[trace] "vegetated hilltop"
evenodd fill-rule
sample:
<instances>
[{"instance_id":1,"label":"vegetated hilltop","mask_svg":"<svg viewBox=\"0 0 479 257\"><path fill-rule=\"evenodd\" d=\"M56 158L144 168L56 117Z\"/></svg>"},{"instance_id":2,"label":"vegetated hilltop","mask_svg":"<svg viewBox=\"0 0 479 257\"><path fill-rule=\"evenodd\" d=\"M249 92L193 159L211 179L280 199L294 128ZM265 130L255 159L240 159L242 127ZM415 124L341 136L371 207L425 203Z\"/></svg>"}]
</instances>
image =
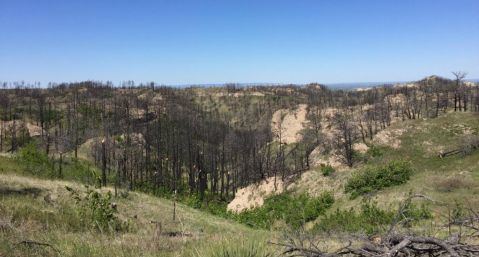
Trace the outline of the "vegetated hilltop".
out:
<instances>
[{"instance_id":1,"label":"vegetated hilltop","mask_svg":"<svg viewBox=\"0 0 479 257\"><path fill-rule=\"evenodd\" d=\"M453 209L457 217L462 217L467 206L478 209L479 202L473 197L478 188L479 86L462 81L464 73L456 73L457 81L431 76L413 83L400 85L386 85L359 91L332 90L320 84L276 86L240 87L230 83L220 88L204 88L194 87L179 89L148 84L123 83L121 88L113 88L111 83L89 82L50 85L48 89L33 88L20 83L6 84L0 92L0 153L16 157L12 160L23 173L43 178L58 178L96 186L115 186L120 190L134 190L178 201L195 208L242 223L253 228L282 230L304 228L316 233L334 230L376 234L391 221L401 202L414 193L420 193L444 202L442 206L410 205L409 224L423 228L424 222L440 219L440 214ZM4 214L6 220L12 220L12 214ZM374 223L370 226L357 225L362 223Z\"/></svg>"}]
</instances>

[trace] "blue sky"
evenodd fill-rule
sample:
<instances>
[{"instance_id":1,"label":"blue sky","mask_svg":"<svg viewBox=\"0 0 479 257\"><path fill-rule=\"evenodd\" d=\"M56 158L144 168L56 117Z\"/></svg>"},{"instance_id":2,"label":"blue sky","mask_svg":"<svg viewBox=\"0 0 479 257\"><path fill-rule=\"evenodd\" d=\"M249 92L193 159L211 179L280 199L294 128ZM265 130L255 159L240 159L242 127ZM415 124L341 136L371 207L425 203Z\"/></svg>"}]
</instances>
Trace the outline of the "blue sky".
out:
<instances>
[{"instance_id":1,"label":"blue sky","mask_svg":"<svg viewBox=\"0 0 479 257\"><path fill-rule=\"evenodd\" d=\"M238 82L302 83L317 82L324 83L416 80L433 74L448 77L451 71L462 70L469 72L468 78L479 78L479 0L384 0L378 1L340 0L336 1L276 0L158 1L86 0L81 1L65 0L0 0L0 81L57 82L96 80L119 82L133 79L136 83L151 81L169 85Z\"/></svg>"}]
</instances>

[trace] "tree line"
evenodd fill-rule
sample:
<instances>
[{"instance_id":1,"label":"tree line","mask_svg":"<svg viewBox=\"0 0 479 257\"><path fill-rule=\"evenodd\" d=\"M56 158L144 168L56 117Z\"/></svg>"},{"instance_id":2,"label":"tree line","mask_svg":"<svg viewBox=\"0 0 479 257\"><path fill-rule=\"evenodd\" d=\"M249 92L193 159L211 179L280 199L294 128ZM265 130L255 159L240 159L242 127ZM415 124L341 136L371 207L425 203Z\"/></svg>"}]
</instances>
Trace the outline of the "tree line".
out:
<instances>
[{"instance_id":1,"label":"tree line","mask_svg":"<svg viewBox=\"0 0 479 257\"><path fill-rule=\"evenodd\" d=\"M201 199L211 196L226 200L235 195L237 189L273 176L283 180L308 169L310 164L309 155L318 146L339 152L348 166L354 166L354 153L353 144L358 141L368 142L379 131L394 123L411 119L434 118L449 112L479 112L479 86L463 82L467 72L455 72L455 80L435 76L426 78L411 84L398 86L386 85L363 91L334 90L320 84L275 86L240 87L234 84L228 84L223 88L204 88L192 87L181 89L169 87L150 82L137 85L132 81L123 82L116 86L111 82L90 81L70 83L49 83L46 88L22 82L0 82L0 152L17 152L26 142L34 141L39 149L58 162L67 153L75 158L86 157L102 171L102 184L112 183L125 188L144 191L159 195L175 192L186 194L198 194ZM271 132L271 119L275 111L282 109L293 109L299 104L307 104L309 125L303 132L302 140L295 144L287 144ZM332 129L334 137L329 139L322 134L323 129ZM81 151L89 152L88 156L82 156ZM38 129L33 133L32 124Z\"/></svg>"}]
</instances>

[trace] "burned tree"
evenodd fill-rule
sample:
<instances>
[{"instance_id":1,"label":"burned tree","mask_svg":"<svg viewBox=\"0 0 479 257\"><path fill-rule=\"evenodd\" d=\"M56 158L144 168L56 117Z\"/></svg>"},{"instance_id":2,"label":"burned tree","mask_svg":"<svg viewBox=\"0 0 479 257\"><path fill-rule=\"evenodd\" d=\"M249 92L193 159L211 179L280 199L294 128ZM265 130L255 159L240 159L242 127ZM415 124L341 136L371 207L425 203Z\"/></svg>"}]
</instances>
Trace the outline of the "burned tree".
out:
<instances>
[{"instance_id":1,"label":"burned tree","mask_svg":"<svg viewBox=\"0 0 479 257\"><path fill-rule=\"evenodd\" d=\"M461 109L461 99L463 96L463 85L462 80L466 77L468 73L463 71L459 71L455 72L452 72L452 73L455 77L454 97L454 110L456 113L459 103L459 111L463 111Z\"/></svg>"},{"instance_id":2,"label":"burned tree","mask_svg":"<svg viewBox=\"0 0 479 257\"><path fill-rule=\"evenodd\" d=\"M349 167L353 167L353 157L354 153L353 146L354 142L358 137L357 127L353 123L352 114L352 110L347 109L343 109L343 110L335 115L334 119L336 126L338 130L336 134L336 144L338 148L341 155L345 161L345 162Z\"/></svg>"}]
</instances>

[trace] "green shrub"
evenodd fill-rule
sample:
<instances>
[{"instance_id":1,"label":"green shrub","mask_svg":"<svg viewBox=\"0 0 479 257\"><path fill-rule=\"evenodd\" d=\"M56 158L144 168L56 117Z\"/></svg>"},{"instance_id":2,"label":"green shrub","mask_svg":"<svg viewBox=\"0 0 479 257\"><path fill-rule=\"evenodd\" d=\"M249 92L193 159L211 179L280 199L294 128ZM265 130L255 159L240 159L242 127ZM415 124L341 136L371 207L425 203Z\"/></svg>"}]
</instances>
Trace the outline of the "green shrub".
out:
<instances>
[{"instance_id":1,"label":"green shrub","mask_svg":"<svg viewBox=\"0 0 479 257\"><path fill-rule=\"evenodd\" d=\"M312 197L307 194L293 195L285 193L277 194L266 198L263 206L244 211L238 214L233 214L233 218L239 222L252 227L264 228L269 229L276 220L281 220L293 228L299 228L307 222L315 220L319 216L324 214L326 210L330 208L334 202L334 198L331 193L325 192L317 197Z\"/></svg>"},{"instance_id":2,"label":"green shrub","mask_svg":"<svg viewBox=\"0 0 479 257\"><path fill-rule=\"evenodd\" d=\"M121 136L115 136L114 138L116 142L123 143L124 140L123 139Z\"/></svg>"},{"instance_id":3,"label":"green shrub","mask_svg":"<svg viewBox=\"0 0 479 257\"><path fill-rule=\"evenodd\" d=\"M324 192L320 197L313 197L308 199L304 208L304 220L307 222L315 220L318 216L323 215L325 214L326 210L330 208L334 202L334 198L332 194L328 192Z\"/></svg>"},{"instance_id":4,"label":"green shrub","mask_svg":"<svg viewBox=\"0 0 479 257\"><path fill-rule=\"evenodd\" d=\"M456 220L465 216L466 214L463 207L462 208L462 204L456 200L455 199L454 207L453 205L452 212L452 219L455 220Z\"/></svg>"},{"instance_id":5,"label":"green shrub","mask_svg":"<svg viewBox=\"0 0 479 257\"><path fill-rule=\"evenodd\" d=\"M78 206L82 222L85 222L89 226L94 228L102 232L107 232L111 230L118 231L125 230L127 229L127 225L120 221L116 215L117 211L116 205L112 205L111 201L112 195L111 191L109 191L104 195L86 186L87 190L83 195L72 188L66 186L66 188L70 193L71 196L75 199Z\"/></svg>"},{"instance_id":6,"label":"green shrub","mask_svg":"<svg viewBox=\"0 0 479 257\"><path fill-rule=\"evenodd\" d=\"M321 172L323 175L324 176L328 176L334 173L336 170L330 165L329 164L325 165L322 164L321 167Z\"/></svg>"},{"instance_id":7,"label":"green shrub","mask_svg":"<svg viewBox=\"0 0 479 257\"><path fill-rule=\"evenodd\" d=\"M366 164L370 163L373 159L379 157L383 156L381 149L373 145L370 146L370 147L365 153L361 155L360 159Z\"/></svg>"},{"instance_id":8,"label":"green shrub","mask_svg":"<svg viewBox=\"0 0 479 257\"><path fill-rule=\"evenodd\" d=\"M118 196L121 198L125 199L129 199L131 198L130 191L128 190L118 190Z\"/></svg>"},{"instance_id":9,"label":"green shrub","mask_svg":"<svg viewBox=\"0 0 479 257\"><path fill-rule=\"evenodd\" d=\"M374 146L372 146L367 150L366 154L371 156L374 157L381 157L383 154L380 149L380 148L377 147L373 145Z\"/></svg>"},{"instance_id":10,"label":"green shrub","mask_svg":"<svg viewBox=\"0 0 479 257\"><path fill-rule=\"evenodd\" d=\"M15 156L16 163L26 172L33 175L45 178L59 177L59 160L57 156L55 162L53 166L51 160L44 151L39 151L34 143L29 143L19 150ZM97 175L98 171L94 166L88 167L86 161L75 158L69 158L64 155L62 159L62 179L73 181L81 183L100 185L101 183L101 177ZM112 182L114 178L114 173L110 174L107 174L107 179Z\"/></svg>"},{"instance_id":11,"label":"green shrub","mask_svg":"<svg viewBox=\"0 0 479 257\"><path fill-rule=\"evenodd\" d=\"M75 181L79 183L84 183L90 185L101 186L101 174L99 170L92 165L89 169L86 162L80 159L74 157L72 158L63 157L62 174L62 178L66 180ZM112 182L114 181L114 175L113 171L112 173L107 173L107 181ZM56 167L56 172L58 172L59 166L57 162Z\"/></svg>"},{"instance_id":12,"label":"green shrub","mask_svg":"<svg viewBox=\"0 0 479 257\"><path fill-rule=\"evenodd\" d=\"M394 160L385 165L379 166L367 166L353 173L351 178L348 181L345 188L346 193L350 193L351 199L354 199L361 195L380 190L386 187L403 184L409 180L412 170L409 163L403 160Z\"/></svg>"},{"instance_id":13,"label":"green shrub","mask_svg":"<svg viewBox=\"0 0 479 257\"><path fill-rule=\"evenodd\" d=\"M352 208L348 210L337 210L324 218L317 224L315 226L314 230L318 231L327 232L341 231L350 232L364 232L368 234L376 234L380 232L394 221L398 213L399 209L387 210L382 210L377 206L377 202L369 200L363 200L359 213ZM403 219L404 217L413 222L417 222L422 220L434 218L427 206L423 204L419 207L418 207L410 201L405 209ZM410 223L405 225L412 225Z\"/></svg>"},{"instance_id":14,"label":"green shrub","mask_svg":"<svg viewBox=\"0 0 479 257\"><path fill-rule=\"evenodd\" d=\"M330 232L335 231L358 232L365 232L369 234L376 234L384 226L392 222L395 217L395 212L382 210L377 207L377 202L365 201L361 206L361 210L357 213L352 207L351 209L342 211L338 209L333 213L327 216L319 223L315 225L315 230Z\"/></svg>"},{"instance_id":15,"label":"green shrub","mask_svg":"<svg viewBox=\"0 0 479 257\"><path fill-rule=\"evenodd\" d=\"M51 172L51 163L46 153L38 151L33 143L27 143L22 149L17 152L16 158L23 170L29 173L36 175L48 175L49 172Z\"/></svg>"},{"instance_id":16,"label":"green shrub","mask_svg":"<svg viewBox=\"0 0 479 257\"><path fill-rule=\"evenodd\" d=\"M403 211L403 217L407 218L409 220L420 220L431 219L434 217L429 209L424 203L419 206L421 207L417 207L414 203L410 202L406 205L404 213Z\"/></svg>"}]
</instances>

